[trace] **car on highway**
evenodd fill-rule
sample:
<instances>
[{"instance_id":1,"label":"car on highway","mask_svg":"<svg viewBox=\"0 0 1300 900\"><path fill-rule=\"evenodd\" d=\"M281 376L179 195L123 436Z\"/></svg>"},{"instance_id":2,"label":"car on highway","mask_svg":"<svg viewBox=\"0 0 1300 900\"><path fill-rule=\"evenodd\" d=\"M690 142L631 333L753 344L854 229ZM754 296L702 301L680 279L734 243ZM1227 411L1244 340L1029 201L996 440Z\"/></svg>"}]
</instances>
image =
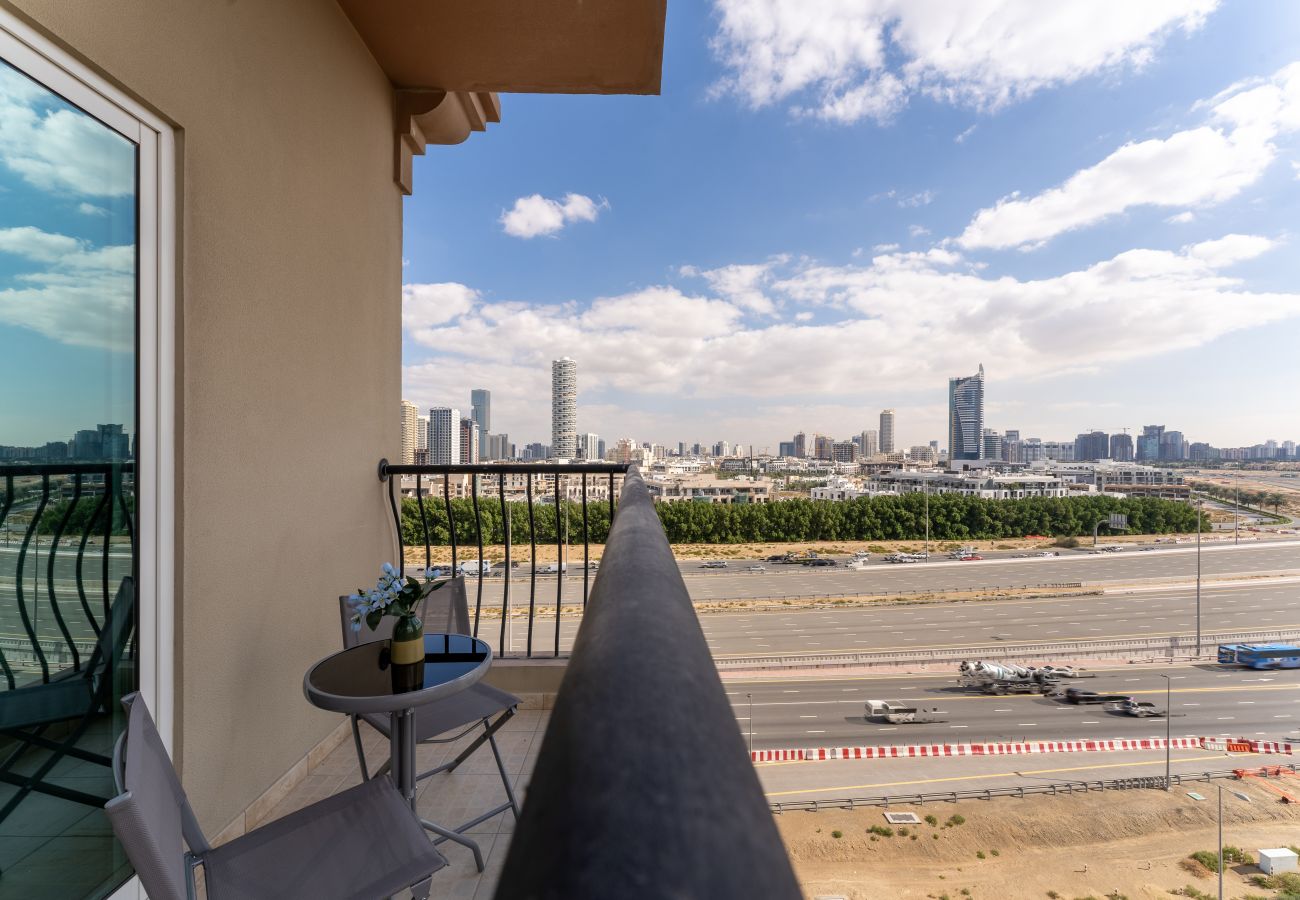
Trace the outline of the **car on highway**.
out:
<instances>
[{"instance_id":1,"label":"car on highway","mask_svg":"<svg viewBox=\"0 0 1300 900\"><path fill-rule=\"evenodd\" d=\"M835 560L823 557L817 557L803 560L803 565L813 567L835 567L837 564Z\"/></svg>"},{"instance_id":2,"label":"car on highway","mask_svg":"<svg viewBox=\"0 0 1300 900\"><path fill-rule=\"evenodd\" d=\"M493 564L490 560L484 560L480 561L474 560L460 563L458 567L459 574L465 577L476 577L480 575L491 575Z\"/></svg>"},{"instance_id":3,"label":"car on highway","mask_svg":"<svg viewBox=\"0 0 1300 900\"><path fill-rule=\"evenodd\" d=\"M758 564L747 566L747 571L753 573L764 573L766 570L765 566Z\"/></svg>"},{"instance_id":4,"label":"car on highway","mask_svg":"<svg viewBox=\"0 0 1300 900\"><path fill-rule=\"evenodd\" d=\"M711 569L722 569L728 567L728 563L724 560L714 560L712 561L708 561L702 564L700 568Z\"/></svg>"},{"instance_id":5,"label":"car on highway","mask_svg":"<svg viewBox=\"0 0 1300 900\"><path fill-rule=\"evenodd\" d=\"M1070 666L1049 665L1041 666L1038 670L1046 677L1054 679L1061 678L1076 678L1080 677L1079 671Z\"/></svg>"},{"instance_id":6,"label":"car on highway","mask_svg":"<svg viewBox=\"0 0 1300 900\"><path fill-rule=\"evenodd\" d=\"M768 556L765 561L773 563L783 563L793 558L793 554L785 553L787 554L779 554Z\"/></svg>"},{"instance_id":7,"label":"car on highway","mask_svg":"<svg viewBox=\"0 0 1300 900\"><path fill-rule=\"evenodd\" d=\"M1164 717L1166 713L1155 706L1154 702L1140 701L1130 697L1117 703L1108 704L1107 708L1130 716L1142 718L1147 717Z\"/></svg>"},{"instance_id":8,"label":"car on highway","mask_svg":"<svg viewBox=\"0 0 1300 900\"><path fill-rule=\"evenodd\" d=\"M1056 551L1040 551L1035 555L1041 558L1051 558L1058 557L1059 553Z\"/></svg>"},{"instance_id":9,"label":"car on highway","mask_svg":"<svg viewBox=\"0 0 1300 900\"><path fill-rule=\"evenodd\" d=\"M1096 692L1072 687L1066 689L1062 698L1065 702L1076 705L1083 704L1096 704L1117 703L1133 699L1127 695Z\"/></svg>"},{"instance_id":10,"label":"car on highway","mask_svg":"<svg viewBox=\"0 0 1300 900\"><path fill-rule=\"evenodd\" d=\"M969 554L957 558L960 561L982 561L983 557L978 554Z\"/></svg>"}]
</instances>

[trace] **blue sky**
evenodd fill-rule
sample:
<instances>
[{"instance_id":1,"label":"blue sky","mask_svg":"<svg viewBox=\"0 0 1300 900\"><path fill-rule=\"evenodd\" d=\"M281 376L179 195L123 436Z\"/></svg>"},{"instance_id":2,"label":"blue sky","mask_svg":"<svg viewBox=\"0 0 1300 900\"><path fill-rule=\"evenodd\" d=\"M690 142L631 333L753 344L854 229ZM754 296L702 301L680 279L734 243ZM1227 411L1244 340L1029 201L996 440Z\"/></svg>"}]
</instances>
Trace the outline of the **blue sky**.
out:
<instances>
[{"instance_id":1,"label":"blue sky","mask_svg":"<svg viewBox=\"0 0 1300 900\"><path fill-rule=\"evenodd\" d=\"M69 439L75 431L110 422L135 432L134 284L135 276L135 148L130 142L0 61L0 393L0 445L36 446Z\"/></svg>"},{"instance_id":2,"label":"blue sky","mask_svg":"<svg viewBox=\"0 0 1300 900\"><path fill-rule=\"evenodd\" d=\"M579 361L579 430L669 443L719 440L773 447L798 429L847 437L872 426L881 407L897 407L899 440L906 445L944 437L946 377L987 367L987 425L1045 439L1159 423L1221 446L1300 438L1300 254L1295 253L1295 212L1300 194L1300 67L1300 6L1293 3L925 3L717 2L669 4L662 97L502 96L502 123L456 147L433 147L417 162L415 194L406 201L405 395L419 405L467 405L472 386L493 390L495 428L519 442L549 439L549 359L567 354Z\"/></svg>"}]
</instances>

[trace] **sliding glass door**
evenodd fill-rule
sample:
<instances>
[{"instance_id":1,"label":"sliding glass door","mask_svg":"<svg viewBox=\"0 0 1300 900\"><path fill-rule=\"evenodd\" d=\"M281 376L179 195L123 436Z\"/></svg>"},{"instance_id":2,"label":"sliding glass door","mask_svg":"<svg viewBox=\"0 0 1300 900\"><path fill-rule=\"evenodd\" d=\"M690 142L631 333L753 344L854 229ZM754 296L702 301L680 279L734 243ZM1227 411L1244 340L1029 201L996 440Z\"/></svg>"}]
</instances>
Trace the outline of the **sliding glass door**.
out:
<instances>
[{"instance_id":1,"label":"sliding glass door","mask_svg":"<svg viewBox=\"0 0 1300 900\"><path fill-rule=\"evenodd\" d=\"M140 123L21 41L0 20L0 898L85 898L109 895L132 874L101 809L114 790L109 760L122 724L119 697L139 687L146 667L157 697L156 608L157 578L157 216L158 148L142 144ZM141 566L141 537L150 543L144 572ZM141 349L141 322L146 323L146 354ZM150 407L142 418L142 382Z\"/></svg>"}]
</instances>

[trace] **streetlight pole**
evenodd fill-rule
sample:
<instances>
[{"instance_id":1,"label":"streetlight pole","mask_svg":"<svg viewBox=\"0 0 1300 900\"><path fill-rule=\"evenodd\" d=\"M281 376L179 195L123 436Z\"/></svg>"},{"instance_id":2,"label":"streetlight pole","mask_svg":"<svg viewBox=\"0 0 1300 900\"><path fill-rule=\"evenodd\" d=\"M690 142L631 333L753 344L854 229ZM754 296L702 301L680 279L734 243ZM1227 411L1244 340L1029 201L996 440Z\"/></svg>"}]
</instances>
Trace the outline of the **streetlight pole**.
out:
<instances>
[{"instance_id":1,"label":"streetlight pole","mask_svg":"<svg viewBox=\"0 0 1300 900\"><path fill-rule=\"evenodd\" d=\"M930 524L928 506L928 478L923 483L924 494L925 498L925 552L927 563L930 549Z\"/></svg>"},{"instance_id":2,"label":"streetlight pole","mask_svg":"<svg viewBox=\"0 0 1300 900\"><path fill-rule=\"evenodd\" d=\"M1197 502L1197 534L1196 557L1196 653L1198 660L1201 654L1202 639L1201 624L1201 535L1202 525L1201 520L1203 502Z\"/></svg>"},{"instance_id":3,"label":"streetlight pole","mask_svg":"<svg viewBox=\"0 0 1300 900\"><path fill-rule=\"evenodd\" d=\"M1239 529L1238 525L1239 517L1239 471L1234 473L1234 545L1237 545L1239 540Z\"/></svg>"},{"instance_id":4,"label":"streetlight pole","mask_svg":"<svg viewBox=\"0 0 1300 900\"><path fill-rule=\"evenodd\" d=\"M1171 766L1171 720L1172 716L1171 697L1171 676L1164 674L1159 675L1167 681L1165 719L1166 717L1166 792L1172 791Z\"/></svg>"},{"instance_id":5,"label":"streetlight pole","mask_svg":"<svg viewBox=\"0 0 1300 900\"><path fill-rule=\"evenodd\" d=\"M746 696L748 700L749 713L748 738L748 748L752 757L752 741L754 728L753 715L752 693L747 692Z\"/></svg>"},{"instance_id":6,"label":"streetlight pole","mask_svg":"<svg viewBox=\"0 0 1300 900\"><path fill-rule=\"evenodd\" d=\"M1223 900L1224 895L1223 886L1223 870L1224 866L1223 845L1222 798L1223 789L1221 784L1216 785L1218 789L1217 810L1218 832L1218 900Z\"/></svg>"}]
</instances>

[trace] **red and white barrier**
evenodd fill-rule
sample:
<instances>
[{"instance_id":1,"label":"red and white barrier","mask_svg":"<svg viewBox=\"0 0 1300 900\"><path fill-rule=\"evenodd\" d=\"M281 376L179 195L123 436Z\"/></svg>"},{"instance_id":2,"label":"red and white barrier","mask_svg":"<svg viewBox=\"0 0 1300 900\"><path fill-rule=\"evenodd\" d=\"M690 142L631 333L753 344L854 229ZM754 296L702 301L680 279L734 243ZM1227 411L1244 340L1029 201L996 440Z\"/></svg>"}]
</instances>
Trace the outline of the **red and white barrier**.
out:
<instances>
[{"instance_id":1,"label":"red and white barrier","mask_svg":"<svg viewBox=\"0 0 1300 900\"><path fill-rule=\"evenodd\" d=\"M898 758L1017 755L1065 752L1100 752L1164 750L1167 742L1163 739L1113 739L1108 740L962 743L958 744L932 744L889 746L827 747L818 748L759 750L751 751L751 759L755 762L844 760ZM1207 738L1175 738L1170 743L1170 749L1223 749L1206 746ZM1276 742L1249 742L1261 748L1253 751L1265 753L1291 753L1290 745Z\"/></svg>"}]
</instances>

